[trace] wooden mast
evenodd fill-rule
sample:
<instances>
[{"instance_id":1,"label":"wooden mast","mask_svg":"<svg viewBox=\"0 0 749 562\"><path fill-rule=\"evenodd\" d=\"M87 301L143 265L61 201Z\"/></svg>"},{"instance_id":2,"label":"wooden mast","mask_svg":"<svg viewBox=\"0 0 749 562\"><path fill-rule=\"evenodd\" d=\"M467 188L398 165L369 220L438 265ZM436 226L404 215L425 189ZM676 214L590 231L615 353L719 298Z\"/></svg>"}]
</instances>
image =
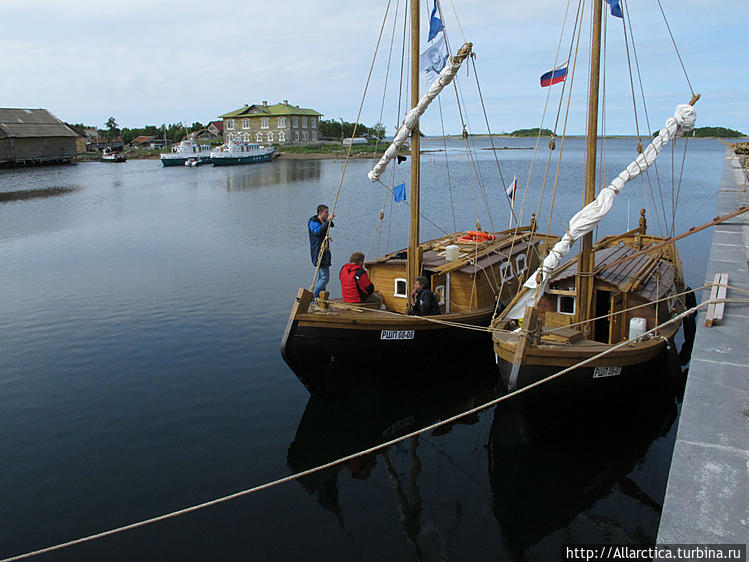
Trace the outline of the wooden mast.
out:
<instances>
[{"instance_id":1,"label":"wooden mast","mask_svg":"<svg viewBox=\"0 0 749 562\"><path fill-rule=\"evenodd\" d=\"M591 52L591 62L589 91L586 157L586 168L585 195L583 206L587 205L595 199L596 183L597 130L599 96L601 28L602 18L602 0L594 0ZM577 322L585 321L591 318L591 306L593 286L594 255L592 251L593 233L591 232L583 236L582 247L579 259L577 279ZM587 337L590 333L590 325L586 323L583 327L583 335Z\"/></svg>"},{"instance_id":2,"label":"wooden mast","mask_svg":"<svg viewBox=\"0 0 749 562\"><path fill-rule=\"evenodd\" d=\"M420 145L419 124L418 119L411 133L410 143L411 147L411 176L410 199L410 235L407 256L407 269L408 295L412 289L415 281L419 275L421 267L419 251L420 189ZM411 108L416 107L419 101L419 76L420 11L419 0L411 0L410 5L411 33Z\"/></svg>"}]
</instances>

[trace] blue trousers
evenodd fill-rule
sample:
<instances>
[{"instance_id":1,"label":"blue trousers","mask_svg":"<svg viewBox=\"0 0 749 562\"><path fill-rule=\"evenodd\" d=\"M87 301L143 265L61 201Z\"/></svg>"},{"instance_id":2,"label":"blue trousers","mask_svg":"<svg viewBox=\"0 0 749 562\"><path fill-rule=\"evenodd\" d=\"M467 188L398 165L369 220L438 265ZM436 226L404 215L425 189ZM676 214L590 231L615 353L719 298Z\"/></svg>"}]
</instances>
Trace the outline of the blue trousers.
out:
<instances>
[{"instance_id":1,"label":"blue trousers","mask_svg":"<svg viewBox=\"0 0 749 562\"><path fill-rule=\"evenodd\" d=\"M325 290L329 279L329 266L320 266L319 268L317 280L315 284L313 296L316 298L319 296L319 292Z\"/></svg>"}]
</instances>

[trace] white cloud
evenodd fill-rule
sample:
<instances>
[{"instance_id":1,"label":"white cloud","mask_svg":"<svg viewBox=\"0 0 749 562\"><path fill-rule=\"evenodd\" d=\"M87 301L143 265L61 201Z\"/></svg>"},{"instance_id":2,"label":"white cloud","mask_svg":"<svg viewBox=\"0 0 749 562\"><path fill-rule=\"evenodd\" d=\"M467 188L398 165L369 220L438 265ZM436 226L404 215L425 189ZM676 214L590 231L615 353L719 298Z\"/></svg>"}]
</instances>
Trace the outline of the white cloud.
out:
<instances>
[{"instance_id":1,"label":"white cloud","mask_svg":"<svg viewBox=\"0 0 749 562\"><path fill-rule=\"evenodd\" d=\"M243 104L286 99L293 103L317 109L330 118L355 119L386 3L292 0L268 3L227 0L207 6L204 0L105 2L90 0L62 3L49 0L4 0L1 49L4 54L4 73L0 88L0 98L5 106L47 107L65 120L102 124L110 114L127 127L149 123L206 121ZM466 39L474 43L481 86L493 130L537 126L547 92L538 87L538 76L552 66L566 3L562 0L513 1L455 0ZM705 94L697 114L705 113L703 124L719 124L749 131L749 121L732 92L746 89L749 78L727 57L727 45L742 38L742 6L731 0L687 0L677 6L663 2L695 88ZM660 121L689 94L660 14L648 0L631 0L630 7L645 88L657 94L648 111ZM631 98L620 20L609 17L607 95L609 108L629 108ZM363 117L367 124L378 120L382 98L382 84L393 25L388 20ZM460 80L469 122L476 130L483 121L472 77L461 73ZM392 62L384 121L390 130L399 119L396 114L398 62ZM464 39L448 1L442 6L453 48ZM460 132L460 122L451 93L443 103L448 132ZM630 110L608 117L611 132L630 132L632 119ZM423 119L422 129L431 134L440 131L439 116L431 114ZM575 91L584 94L587 71L581 61ZM577 111L569 129L580 134L583 120ZM397 25L394 58L399 58L402 27ZM589 44L582 40L578 59L584 62ZM391 10L404 11L404 0L392 0ZM568 49L569 26L562 51Z\"/></svg>"}]
</instances>

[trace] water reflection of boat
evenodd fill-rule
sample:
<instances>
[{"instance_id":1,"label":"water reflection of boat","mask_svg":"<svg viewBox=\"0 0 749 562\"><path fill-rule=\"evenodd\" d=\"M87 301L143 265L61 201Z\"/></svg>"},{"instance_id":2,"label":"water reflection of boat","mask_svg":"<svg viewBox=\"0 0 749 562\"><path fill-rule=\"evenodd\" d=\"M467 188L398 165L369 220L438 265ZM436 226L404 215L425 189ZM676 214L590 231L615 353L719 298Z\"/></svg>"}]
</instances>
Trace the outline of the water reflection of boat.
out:
<instances>
[{"instance_id":1,"label":"water reflection of boat","mask_svg":"<svg viewBox=\"0 0 749 562\"><path fill-rule=\"evenodd\" d=\"M227 169L226 184L227 191L238 191L305 181L318 181L321 176L321 162L317 160L275 160L272 166L262 166L247 168L241 167Z\"/></svg>"},{"instance_id":2,"label":"water reflection of boat","mask_svg":"<svg viewBox=\"0 0 749 562\"><path fill-rule=\"evenodd\" d=\"M526 551L554 532L562 532L566 544L617 542L652 543L655 539L669 463L664 458L663 483L656 494L646 492L630 475L643 459L654 441L668 433L678 414L672 389L661 390L644 399L639 393L635 402L622 395L618 401L601 401L599 407L587 400L583 408L573 401L539 400L532 396L499 404L495 410L488 447L490 480L494 513L500 525L509 549L519 559L528 557ZM615 490L626 498L617 502L617 512L624 511L631 500L638 508L638 517L611 517L591 512L592 506ZM573 525L578 517L585 524Z\"/></svg>"},{"instance_id":3,"label":"water reflection of boat","mask_svg":"<svg viewBox=\"0 0 749 562\"><path fill-rule=\"evenodd\" d=\"M498 381L492 364L488 362L482 365L468 365L476 375L461 377L459 382L447 374L456 372L446 366L440 385L399 386L397 392L383 384L359 387L358 392L330 399L312 395L300 420L295 437L288 449L287 465L292 472L299 472L383 443L491 400L495 395L494 389ZM300 484L326 509L336 514L339 518L343 517L339 503L338 477L341 472L348 473L354 478L367 479L380 459L390 473L392 468L388 450L383 451L364 456L299 479ZM442 434L450 432L452 425L437 428L432 434ZM474 424L478 416L461 419L456 424ZM439 375L432 372L428 374L430 380ZM411 449L418 446L412 439Z\"/></svg>"}]
</instances>

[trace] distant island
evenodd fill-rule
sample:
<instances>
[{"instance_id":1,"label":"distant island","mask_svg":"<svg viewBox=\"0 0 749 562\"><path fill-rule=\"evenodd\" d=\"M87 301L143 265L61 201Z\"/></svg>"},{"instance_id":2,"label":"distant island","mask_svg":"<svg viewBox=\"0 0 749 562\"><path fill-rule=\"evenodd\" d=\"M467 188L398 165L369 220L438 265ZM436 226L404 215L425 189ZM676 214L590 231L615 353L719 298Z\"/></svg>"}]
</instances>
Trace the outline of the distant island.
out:
<instances>
[{"instance_id":1,"label":"distant island","mask_svg":"<svg viewBox=\"0 0 749 562\"><path fill-rule=\"evenodd\" d=\"M526 129L519 129L512 132L508 134L508 136L517 137L535 137L539 136L548 137L553 135L552 131L548 129L532 128Z\"/></svg>"}]
</instances>

